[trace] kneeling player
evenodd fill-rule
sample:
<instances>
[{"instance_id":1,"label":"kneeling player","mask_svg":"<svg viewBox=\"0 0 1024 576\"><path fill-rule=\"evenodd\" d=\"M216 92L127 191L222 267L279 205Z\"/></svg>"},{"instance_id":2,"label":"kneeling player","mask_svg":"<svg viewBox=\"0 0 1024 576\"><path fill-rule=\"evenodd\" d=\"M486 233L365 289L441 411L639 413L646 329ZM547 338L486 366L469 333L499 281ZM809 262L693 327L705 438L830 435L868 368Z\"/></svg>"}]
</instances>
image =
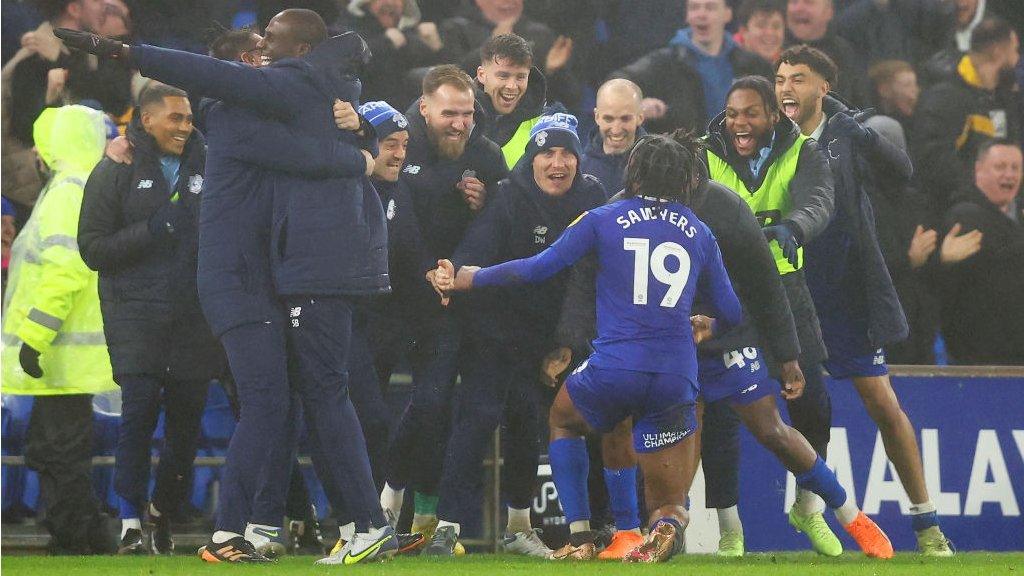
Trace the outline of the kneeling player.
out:
<instances>
[{"instance_id":1,"label":"kneeling player","mask_svg":"<svg viewBox=\"0 0 1024 576\"><path fill-rule=\"evenodd\" d=\"M568 380L556 398L550 414L552 468L563 509L570 518L586 505L587 454L583 435L592 430L608 432L625 419L633 417L634 442L644 474L651 529L645 541L626 556L625 561L644 562L665 561L681 549L683 531L688 521L685 503L693 457L693 442L683 442L696 428L697 363L694 336L689 323L693 299L698 293L710 306L723 329L741 321L741 308L724 269L715 237L687 206L701 181L695 168L701 160L693 151L672 138L660 135L643 137L630 155L625 183L627 199L586 212L549 248L536 256L483 269L462 266L456 276L451 262L443 261L431 274L436 288L455 290L544 281L593 251L599 261L597 308L598 334L591 357ZM593 557L593 543L570 543L554 557Z\"/></svg>"}]
</instances>

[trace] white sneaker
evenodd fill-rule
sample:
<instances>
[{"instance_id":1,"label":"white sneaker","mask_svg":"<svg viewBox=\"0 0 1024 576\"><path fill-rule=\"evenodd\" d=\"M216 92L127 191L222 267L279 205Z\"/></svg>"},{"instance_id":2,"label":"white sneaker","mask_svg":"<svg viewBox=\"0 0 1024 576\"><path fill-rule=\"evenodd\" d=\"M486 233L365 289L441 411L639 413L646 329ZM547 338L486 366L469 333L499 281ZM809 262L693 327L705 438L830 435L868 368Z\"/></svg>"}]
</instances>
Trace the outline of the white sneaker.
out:
<instances>
[{"instance_id":1,"label":"white sneaker","mask_svg":"<svg viewBox=\"0 0 1024 576\"><path fill-rule=\"evenodd\" d=\"M258 553L269 558L274 558L283 557L287 551L287 536L283 527L259 527L247 523L244 538L252 544Z\"/></svg>"},{"instance_id":2,"label":"white sneaker","mask_svg":"<svg viewBox=\"0 0 1024 576\"><path fill-rule=\"evenodd\" d=\"M380 528L373 529L365 533L358 533L348 542L329 556L315 562L319 565L348 565L389 558L398 552L398 542L395 532L388 524Z\"/></svg>"},{"instance_id":3,"label":"white sneaker","mask_svg":"<svg viewBox=\"0 0 1024 576\"><path fill-rule=\"evenodd\" d=\"M553 551L545 545L539 536L541 529L533 529L526 532L518 532L513 535L505 534L503 541L503 548L506 553L516 554L539 558L550 559Z\"/></svg>"}]
</instances>

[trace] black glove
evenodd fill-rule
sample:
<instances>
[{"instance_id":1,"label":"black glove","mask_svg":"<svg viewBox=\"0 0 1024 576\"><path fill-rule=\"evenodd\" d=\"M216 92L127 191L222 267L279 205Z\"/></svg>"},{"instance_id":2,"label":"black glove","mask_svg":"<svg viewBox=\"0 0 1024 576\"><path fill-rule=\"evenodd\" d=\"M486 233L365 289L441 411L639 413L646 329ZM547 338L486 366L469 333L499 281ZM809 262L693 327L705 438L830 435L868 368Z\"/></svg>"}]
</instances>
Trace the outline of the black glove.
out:
<instances>
[{"instance_id":1,"label":"black glove","mask_svg":"<svg viewBox=\"0 0 1024 576\"><path fill-rule=\"evenodd\" d=\"M68 48L96 55L101 58L109 58L116 59L122 56L125 45L119 40L113 39L87 32L82 32L64 28L57 28L53 31L55 36L63 41Z\"/></svg>"},{"instance_id":2,"label":"black glove","mask_svg":"<svg viewBox=\"0 0 1024 576\"><path fill-rule=\"evenodd\" d=\"M169 201L158 209L148 220L148 227L152 235L159 237L166 236L173 236L182 229L191 217L191 215L181 201L175 202Z\"/></svg>"},{"instance_id":3,"label":"black glove","mask_svg":"<svg viewBox=\"0 0 1024 576\"><path fill-rule=\"evenodd\" d=\"M829 124L837 135L849 137L854 144L858 146L863 146L870 143L875 134L872 131L861 124L859 119L845 112L838 112L832 119ZM863 112L857 116L862 116Z\"/></svg>"},{"instance_id":4,"label":"black glove","mask_svg":"<svg viewBox=\"0 0 1024 576\"><path fill-rule=\"evenodd\" d=\"M40 352L31 347L27 343L23 343L20 349L19 356L19 363L25 373L31 377L38 379L44 375L39 363Z\"/></svg>"},{"instance_id":5,"label":"black glove","mask_svg":"<svg viewBox=\"0 0 1024 576\"><path fill-rule=\"evenodd\" d=\"M791 265L795 268L799 266L799 254L800 242L792 228L784 223L776 225L770 226L763 229L764 236L769 241L776 240L782 249L783 254Z\"/></svg>"}]
</instances>

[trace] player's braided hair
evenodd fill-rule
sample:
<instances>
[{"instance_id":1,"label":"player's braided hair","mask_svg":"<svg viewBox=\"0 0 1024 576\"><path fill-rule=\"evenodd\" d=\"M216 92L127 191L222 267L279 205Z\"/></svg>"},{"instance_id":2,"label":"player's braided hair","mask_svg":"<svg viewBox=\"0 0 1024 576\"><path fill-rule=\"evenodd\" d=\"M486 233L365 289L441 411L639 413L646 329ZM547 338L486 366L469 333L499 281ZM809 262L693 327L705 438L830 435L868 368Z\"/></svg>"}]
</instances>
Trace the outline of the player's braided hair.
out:
<instances>
[{"instance_id":1,"label":"player's braided hair","mask_svg":"<svg viewBox=\"0 0 1024 576\"><path fill-rule=\"evenodd\" d=\"M686 131L676 130L672 135L653 134L642 137L634 147L627 162L625 178L625 196L642 196L674 201L686 205L690 204L695 194L702 186L707 172L701 169L704 147L702 142Z\"/></svg>"}]
</instances>

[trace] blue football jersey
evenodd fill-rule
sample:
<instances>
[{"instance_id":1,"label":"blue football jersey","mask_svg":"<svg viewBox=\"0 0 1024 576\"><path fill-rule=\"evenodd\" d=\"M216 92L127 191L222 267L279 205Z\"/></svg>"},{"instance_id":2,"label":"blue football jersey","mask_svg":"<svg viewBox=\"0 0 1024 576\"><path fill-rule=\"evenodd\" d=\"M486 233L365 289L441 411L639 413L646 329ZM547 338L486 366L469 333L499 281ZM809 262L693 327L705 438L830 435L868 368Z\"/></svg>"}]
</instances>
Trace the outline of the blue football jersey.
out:
<instances>
[{"instance_id":1,"label":"blue football jersey","mask_svg":"<svg viewBox=\"0 0 1024 576\"><path fill-rule=\"evenodd\" d=\"M696 378L697 364L690 320L693 300L698 294L715 312L720 330L741 321L741 308L724 267L715 236L685 205L644 198L631 198L584 212L551 247L535 256L480 270L474 278L474 286L482 286L543 281L593 250L598 258L597 291L597 336L590 364L599 367L688 375Z\"/></svg>"}]
</instances>

